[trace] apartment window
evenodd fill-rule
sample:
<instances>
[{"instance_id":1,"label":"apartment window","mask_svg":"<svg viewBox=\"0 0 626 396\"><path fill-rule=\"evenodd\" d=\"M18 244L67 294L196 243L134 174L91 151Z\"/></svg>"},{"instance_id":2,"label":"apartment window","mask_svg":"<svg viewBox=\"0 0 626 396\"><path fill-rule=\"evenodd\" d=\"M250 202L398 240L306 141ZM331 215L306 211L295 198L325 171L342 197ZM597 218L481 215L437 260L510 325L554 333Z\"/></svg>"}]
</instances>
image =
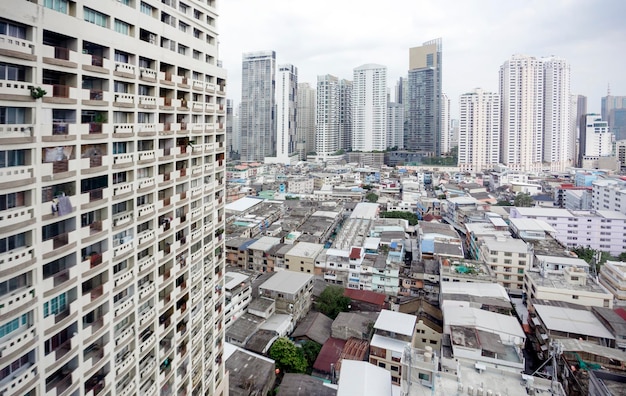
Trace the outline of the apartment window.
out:
<instances>
[{"instance_id":1,"label":"apartment window","mask_svg":"<svg viewBox=\"0 0 626 396\"><path fill-rule=\"evenodd\" d=\"M26 124L26 109L19 107L0 107L0 124Z\"/></svg>"},{"instance_id":2,"label":"apartment window","mask_svg":"<svg viewBox=\"0 0 626 396\"><path fill-rule=\"evenodd\" d=\"M5 210L17 207L24 206L24 192L17 192L15 193L11 193L3 195L0 195L0 210Z\"/></svg>"},{"instance_id":3,"label":"apartment window","mask_svg":"<svg viewBox=\"0 0 626 396\"><path fill-rule=\"evenodd\" d=\"M113 184L123 183L127 181L127 179L126 172L119 172L113 174Z\"/></svg>"},{"instance_id":4,"label":"apartment window","mask_svg":"<svg viewBox=\"0 0 626 396\"><path fill-rule=\"evenodd\" d=\"M0 379L9 378L14 372L16 376L20 374L18 372L24 367L31 366L35 361L36 363L35 356L35 352L36 351L33 350L13 361L8 365L0 371Z\"/></svg>"},{"instance_id":5,"label":"apartment window","mask_svg":"<svg viewBox=\"0 0 626 396\"><path fill-rule=\"evenodd\" d=\"M115 51L114 60L117 62L125 63L129 63L130 55L127 53L120 51L117 50Z\"/></svg>"},{"instance_id":6,"label":"apartment window","mask_svg":"<svg viewBox=\"0 0 626 396\"><path fill-rule=\"evenodd\" d=\"M200 29L194 28L193 31L193 36L196 38L201 38L202 33Z\"/></svg>"},{"instance_id":7,"label":"apartment window","mask_svg":"<svg viewBox=\"0 0 626 396\"><path fill-rule=\"evenodd\" d=\"M0 20L0 35L6 35L17 38L24 39L26 38L26 26L17 24L6 21Z\"/></svg>"},{"instance_id":8,"label":"apartment window","mask_svg":"<svg viewBox=\"0 0 626 396\"><path fill-rule=\"evenodd\" d=\"M27 150L2 150L0 153L0 168L13 167L18 166L22 166L26 165L26 154Z\"/></svg>"},{"instance_id":9,"label":"apartment window","mask_svg":"<svg viewBox=\"0 0 626 396\"><path fill-rule=\"evenodd\" d=\"M66 0L44 0L44 7L60 12L67 14L68 10L68 1Z\"/></svg>"},{"instance_id":10,"label":"apartment window","mask_svg":"<svg viewBox=\"0 0 626 396\"><path fill-rule=\"evenodd\" d=\"M84 20L102 27L106 27L107 25L108 16L104 14L86 7L84 9Z\"/></svg>"},{"instance_id":11,"label":"apartment window","mask_svg":"<svg viewBox=\"0 0 626 396\"><path fill-rule=\"evenodd\" d=\"M196 50L193 50L193 58L197 60L201 60L201 57L202 53Z\"/></svg>"},{"instance_id":12,"label":"apartment window","mask_svg":"<svg viewBox=\"0 0 626 396\"><path fill-rule=\"evenodd\" d=\"M153 7L150 5L144 2L141 2L140 7L140 11L145 14L148 15L152 16L153 12Z\"/></svg>"},{"instance_id":13,"label":"apartment window","mask_svg":"<svg viewBox=\"0 0 626 396\"><path fill-rule=\"evenodd\" d=\"M130 4L130 0L117 0L118 2L127 6L128 6L132 5Z\"/></svg>"},{"instance_id":14,"label":"apartment window","mask_svg":"<svg viewBox=\"0 0 626 396\"><path fill-rule=\"evenodd\" d=\"M67 306L67 293L63 293L58 296L53 298L49 301L44 303L43 310L44 308L44 317L47 317L51 315L55 315L65 310Z\"/></svg>"},{"instance_id":15,"label":"apartment window","mask_svg":"<svg viewBox=\"0 0 626 396\"><path fill-rule=\"evenodd\" d=\"M114 30L119 33L126 35L130 35L130 27L131 25L127 23L117 19L115 19L114 24Z\"/></svg>"},{"instance_id":16,"label":"apartment window","mask_svg":"<svg viewBox=\"0 0 626 396\"><path fill-rule=\"evenodd\" d=\"M179 5L179 11L182 13L186 14L188 11L190 7L186 4L182 2L180 2Z\"/></svg>"},{"instance_id":17,"label":"apartment window","mask_svg":"<svg viewBox=\"0 0 626 396\"><path fill-rule=\"evenodd\" d=\"M21 326L27 325L27 314L23 314L22 316L14 319L0 326L0 339L5 336L17 330Z\"/></svg>"},{"instance_id":18,"label":"apartment window","mask_svg":"<svg viewBox=\"0 0 626 396\"><path fill-rule=\"evenodd\" d=\"M162 12L161 15L161 20L162 22L171 26L175 26L176 19L170 15L166 13Z\"/></svg>"},{"instance_id":19,"label":"apartment window","mask_svg":"<svg viewBox=\"0 0 626 396\"><path fill-rule=\"evenodd\" d=\"M183 32L187 32L189 27L190 27L189 25L182 21L179 21L179 30L181 30Z\"/></svg>"},{"instance_id":20,"label":"apartment window","mask_svg":"<svg viewBox=\"0 0 626 396\"><path fill-rule=\"evenodd\" d=\"M0 80L23 81L25 81L25 67L20 65L16 65L3 63L0 63Z\"/></svg>"},{"instance_id":21,"label":"apartment window","mask_svg":"<svg viewBox=\"0 0 626 396\"><path fill-rule=\"evenodd\" d=\"M179 44L178 47L178 53L184 55L186 55L188 49L189 48L181 44Z\"/></svg>"},{"instance_id":22,"label":"apartment window","mask_svg":"<svg viewBox=\"0 0 626 396\"><path fill-rule=\"evenodd\" d=\"M22 288L28 286L28 279L27 274L23 274L0 283L0 296L3 296L13 292L14 291Z\"/></svg>"}]
</instances>

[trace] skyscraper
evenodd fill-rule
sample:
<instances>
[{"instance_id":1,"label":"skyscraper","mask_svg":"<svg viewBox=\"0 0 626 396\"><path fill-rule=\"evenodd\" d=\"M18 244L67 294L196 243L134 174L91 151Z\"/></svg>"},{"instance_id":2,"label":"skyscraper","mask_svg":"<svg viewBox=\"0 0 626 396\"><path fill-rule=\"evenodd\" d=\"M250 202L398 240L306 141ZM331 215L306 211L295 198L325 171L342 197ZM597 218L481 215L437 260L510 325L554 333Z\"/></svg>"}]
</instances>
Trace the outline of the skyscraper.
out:
<instances>
[{"instance_id":1,"label":"skyscraper","mask_svg":"<svg viewBox=\"0 0 626 396\"><path fill-rule=\"evenodd\" d=\"M449 153L451 148L450 143L450 100L446 94L442 92L441 97L441 112L440 110L441 118L441 153Z\"/></svg>"},{"instance_id":2,"label":"skyscraper","mask_svg":"<svg viewBox=\"0 0 626 396\"><path fill-rule=\"evenodd\" d=\"M607 96L601 98L601 109L602 119L608 122L610 130L615 136L616 141L626 139L626 96L613 96L608 92Z\"/></svg>"},{"instance_id":3,"label":"skyscraper","mask_svg":"<svg viewBox=\"0 0 626 396\"><path fill-rule=\"evenodd\" d=\"M423 152L431 156L439 156L441 152L441 103L442 81L442 42L440 38L425 43L419 47L409 48L409 70L407 91L408 107L408 113L406 117L405 135L404 144L407 150Z\"/></svg>"},{"instance_id":4,"label":"skyscraper","mask_svg":"<svg viewBox=\"0 0 626 396\"><path fill-rule=\"evenodd\" d=\"M352 150L364 152L375 151L384 151L387 147L387 95L386 91L387 75L387 70L385 66L373 64L365 64L353 70L352 115Z\"/></svg>"},{"instance_id":5,"label":"skyscraper","mask_svg":"<svg viewBox=\"0 0 626 396\"><path fill-rule=\"evenodd\" d=\"M499 150L500 142L500 97L497 93L485 92L481 89L476 89L471 93L467 93L460 96L460 112L458 146L458 165L462 171L477 172L492 168L500 162Z\"/></svg>"},{"instance_id":6,"label":"skyscraper","mask_svg":"<svg viewBox=\"0 0 626 396\"><path fill-rule=\"evenodd\" d=\"M570 105L570 66L565 60L554 57L541 59L543 66L544 90L543 111L544 115L543 126L543 150L542 161L553 171L563 172L566 167L572 166L575 162L575 152L571 149L575 138L571 133L570 120L570 114L573 110Z\"/></svg>"},{"instance_id":7,"label":"skyscraper","mask_svg":"<svg viewBox=\"0 0 626 396\"><path fill-rule=\"evenodd\" d=\"M582 167L587 168L597 168L599 158L609 156L613 154L613 136L609 129L608 123L602 119L599 114L588 114L585 116L586 124L584 133L585 145L585 150L582 154Z\"/></svg>"},{"instance_id":8,"label":"skyscraper","mask_svg":"<svg viewBox=\"0 0 626 396\"><path fill-rule=\"evenodd\" d=\"M522 55L514 55L501 66L500 71L501 121L502 132L501 143L501 162L513 170L526 171L540 171L542 167L543 141L544 100L543 67L542 61L536 58Z\"/></svg>"},{"instance_id":9,"label":"skyscraper","mask_svg":"<svg viewBox=\"0 0 626 396\"><path fill-rule=\"evenodd\" d=\"M316 89L311 87L310 83L298 83L297 98L296 124L297 146L300 160L306 160L306 155L311 152L315 152L315 130L316 98Z\"/></svg>"},{"instance_id":10,"label":"skyscraper","mask_svg":"<svg viewBox=\"0 0 626 396\"><path fill-rule=\"evenodd\" d=\"M577 138L578 142L577 153L577 166L582 167L583 156L586 148L586 140L585 136L586 132L587 99L587 97L583 95L578 95L577 98L576 114L577 122Z\"/></svg>"},{"instance_id":11,"label":"skyscraper","mask_svg":"<svg viewBox=\"0 0 626 396\"><path fill-rule=\"evenodd\" d=\"M276 87L276 121L277 135L276 139L277 145L277 151L276 155L278 163L290 164L292 159L296 159L296 105L298 80L297 73L297 67L288 64L278 66L278 71Z\"/></svg>"},{"instance_id":12,"label":"skyscraper","mask_svg":"<svg viewBox=\"0 0 626 396\"><path fill-rule=\"evenodd\" d=\"M340 127L339 120L339 106L340 100L339 85L339 81L336 76L328 75L320 75L317 79L316 116L315 151L320 158L324 158L336 152L339 148L339 131Z\"/></svg>"},{"instance_id":13,"label":"skyscraper","mask_svg":"<svg viewBox=\"0 0 626 396\"><path fill-rule=\"evenodd\" d=\"M389 102L387 110L387 144L388 148L394 148L403 149L404 110L404 106L400 103Z\"/></svg>"},{"instance_id":14,"label":"skyscraper","mask_svg":"<svg viewBox=\"0 0 626 396\"><path fill-rule=\"evenodd\" d=\"M339 101L338 105L339 107L338 111L339 121L339 137L338 148L349 151L352 150L353 122L353 110L352 106L353 92L353 82L342 78L339 82Z\"/></svg>"},{"instance_id":15,"label":"skyscraper","mask_svg":"<svg viewBox=\"0 0 626 396\"><path fill-rule=\"evenodd\" d=\"M224 186L226 73L218 63L215 2L190 0L172 7L162 2L69 1L5 2L0 27L0 145L0 305L1 395L220 395L227 383L223 360L224 316Z\"/></svg>"},{"instance_id":16,"label":"skyscraper","mask_svg":"<svg viewBox=\"0 0 626 396\"><path fill-rule=\"evenodd\" d=\"M261 51L257 52L244 53L242 61L242 95L240 119L241 147L241 161L262 161L267 157L275 157L277 145L276 138L275 99L276 55L274 51Z\"/></svg>"}]
</instances>

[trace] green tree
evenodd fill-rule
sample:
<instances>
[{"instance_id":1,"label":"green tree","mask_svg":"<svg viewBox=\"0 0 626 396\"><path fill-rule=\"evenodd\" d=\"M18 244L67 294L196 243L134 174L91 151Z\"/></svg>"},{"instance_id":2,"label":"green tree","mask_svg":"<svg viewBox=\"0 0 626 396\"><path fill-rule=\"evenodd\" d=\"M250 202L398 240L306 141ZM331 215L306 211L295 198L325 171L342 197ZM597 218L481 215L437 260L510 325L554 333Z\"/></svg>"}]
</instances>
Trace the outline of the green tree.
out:
<instances>
[{"instance_id":1,"label":"green tree","mask_svg":"<svg viewBox=\"0 0 626 396\"><path fill-rule=\"evenodd\" d=\"M618 261L622 262L626 262L626 252L623 252L619 254L617 258L618 260Z\"/></svg>"},{"instance_id":2,"label":"green tree","mask_svg":"<svg viewBox=\"0 0 626 396\"><path fill-rule=\"evenodd\" d=\"M383 218L396 218L408 220L410 225L416 225L418 222L418 218L416 214L411 212L403 211L385 211L380 213L380 217Z\"/></svg>"},{"instance_id":3,"label":"green tree","mask_svg":"<svg viewBox=\"0 0 626 396\"><path fill-rule=\"evenodd\" d=\"M519 207L532 207L533 205L533 200L529 193L519 193L515 196L514 201L514 206Z\"/></svg>"},{"instance_id":4,"label":"green tree","mask_svg":"<svg viewBox=\"0 0 626 396\"><path fill-rule=\"evenodd\" d=\"M272 345L269 350L269 357L275 360L276 366L282 371L290 373L306 373L308 367L306 358L302 349L298 347L290 340L286 337L279 337Z\"/></svg>"},{"instance_id":5,"label":"green tree","mask_svg":"<svg viewBox=\"0 0 626 396\"><path fill-rule=\"evenodd\" d=\"M609 254L611 253L594 250L590 247L579 246L572 249L573 252L580 258L584 260L589 264L592 265L595 263L597 272L599 271L601 266L608 260L613 260L616 259ZM619 257L622 257L623 252Z\"/></svg>"},{"instance_id":6,"label":"green tree","mask_svg":"<svg viewBox=\"0 0 626 396\"><path fill-rule=\"evenodd\" d=\"M496 206L511 206L513 205L509 202L511 201L503 200L499 200L496 204Z\"/></svg>"},{"instance_id":7,"label":"green tree","mask_svg":"<svg viewBox=\"0 0 626 396\"><path fill-rule=\"evenodd\" d=\"M319 297L316 302L316 310L333 319L335 319L340 312L347 312L351 301L348 297L344 296L344 288L337 286L331 286L326 287Z\"/></svg>"},{"instance_id":8,"label":"green tree","mask_svg":"<svg viewBox=\"0 0 626 396\"><path fill-rule=\"evenodd\" d=\"M366 200L371 203L375 203L377 202L379 198L378 195L372 192L368 193L367 193L365 197Z\"/></svg>"},{"instance_id":9,"label":"green tree","mask_svg":"<svg viewBox=\"0 0 626 396\"><path fill-rule=\"evenodd\" d=\"M301 346L308 365L310 370L312 368L321 350L322 346L318 343L314 341L305 341Z\"/></svg>"}]
</instances>

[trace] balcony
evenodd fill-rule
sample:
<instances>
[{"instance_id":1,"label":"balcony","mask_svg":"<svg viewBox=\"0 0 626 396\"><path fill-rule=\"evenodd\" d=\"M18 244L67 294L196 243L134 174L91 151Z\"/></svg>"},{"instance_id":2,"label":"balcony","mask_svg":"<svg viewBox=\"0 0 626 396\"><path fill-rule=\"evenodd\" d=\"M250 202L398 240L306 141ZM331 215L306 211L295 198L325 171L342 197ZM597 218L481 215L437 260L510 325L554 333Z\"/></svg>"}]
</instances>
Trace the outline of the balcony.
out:
<instances>
[{"instance_id":1,"label":"balcony","mask_svg":"<svg viewBox=\"0 0 626 396\"><path fill-rule=\"evenodd\" d=\"M152 96L148 96L140 95L138 97L138 103L139 107L148 108L156 108L158 103L157 102L157 98Z\"/></svg>"},{"instance_id":2,"label":"balcony","mask_svg":"<svg viewBox=\"0 0 626 396\"><path fill-rule=\"evenodd\" d=\"M139 350L140 354L141 354L148 350L155 344L156 338L156 334L150 331L144 335L140 341L140 345Z\"/></svg>"},{"instance_id":3,"label":"balcony","mask_svg":"<svg viewBox=\"0 0 626 396\"><path fill-rule=\"evenodd\" d=\"M157 77L157 71L155 70L150 69L142 67L140 67L140 78L145 79L147 79L151 81L156 81Z\"/></svg>"},{"instance_id":4,"label":"balcony","mask_svg":"<svg viewBox=\"0 0 626 396\"><path fill-rule=\"evenodd\" d=\"M113 164L116 165L131 165L135 162L134 159L134 153L123 153L121 154L114 154L113 157Z\"/></svg>"},{"instance_id":5,"label":"balcony","mask_svg":"<svg viewBox=\"0 0 626 396\"><path fill-rule=\"evenodd\" d=\"M118 330L115 334L115 346L116 346L120 345L130 338L134 333L134 328L132 325L128 325L125 329ZM130 299L131 304L132 306L132 299ZM128 304L129 301L124 302ZM116 316L117 318L117 313Z\"/></svg>"},{"instance_id":6,"label":"balcony","mask_svg":"<svg viewBox=\"0 0 626 396\"><path fill-rule=\"evenodd\" d=\"M0 139L19 138L32 137L33 132L34 128L32 124L0 124Z\"/></svg>"},{"instance_id":7,"label":"balcony","mask_svg":"<svg viewBox=\"0 0 626 396\"><path fill-rule=\"evenodd\" d=\"M154 293L156 289L154 282L147 282L146 284L142 285L139 289L139 297L140 301L144 299Z\"/></svg>"},{"instance_id":8,"label":"balcony","mask_svg":"<svg viewBox=\"0 0 626 396\"><path fill-rule=\"evenodd\" d=\"M37 339L36 334L36 330L33 326L29 329L24 328L22 331L10 333L10 337L9 337L0 344L0 358L4 358L9 355L23 348L30 343Z\"/></svg>"},{"instance_id":9,"label":"balcony","mask_svg":"<svg viewBox=\"0 0 626 396\"><path fill-rule=\"evenodd\" d=\"M25 39L20 39L12 36L0 34L0 49L5 50L11 51L26 55L30 55L25 59L36 60L31 58L34 51L35 46L33 42Z\"/></svg>"},{"instance_id":10,"label":"balcony","mask_svg":"<svg viewBox=\"0 0 626 396\"><path fill-rule=\"evenodd\" d=\"M0 395L11 395L16 394L17 390L21 388L25 384L30 382L37 378L37 366L31 365L33 364L28 364L13 372L8 377L4 379L0 385Z\"/></svg>"},{"instance_id":11,"label":"balcony","mask_svg":"<svg viewBox=\"0 0 626 396\"><path fill-rule=\"evenodd\" d=\"M29 83L20 81L0 80L0 94L9 95L25 96L30 97L31 93L31 86Z\"/></svg>"},{"instance_id":12,"label":"balcony","mask_svg":"<svg viewBox=\"0 0 626 396\"><path fill-rule=\"evenodd\" d=\"M132 352L128 351L121 359L116 360L115 364L116 368L116 375L118 375L126 370L131 367L135 361L135 356Z\"/></svg>"},{"instance_id":13,"label":"balcony","mask_svg":"<svg viewBox=\"0 0 626 396\"><path fill-rule=\"evenodd\" d=\"M115 65L115 69L116 75L120 75L124 77L135 78L136 73L135 66L127 63L116 62Z\"/></svg>"},{"instance_id":14,"label":"balcony","mask_svg":"<svg viewBox=\"0 0 626 396\"><path fill-rule=\"evenodd\" d=\"M118 198L126 194L134 192L133 191L133 183L120 183L113 186L113 197Z\"/></svg>"},{"instance_id":15,"label":"balcony","mask_svg":"<svg viewBox=\"0 0 626 396\"><path fill-rule=\"evenodd\" d=\"M139 320L139 326L141 327L146 324L152 321L152 320L156 315L156 311L154 307L150 307L147 309L142 310L139 314L140 315Z\"/></svg>"},{"instance_id":16,"label":"balcony","mask_svg":"<svg viewBox=\"0 0 626 396\"><path fill-rule=\"evenodd\" d=\"M20 185L29 184L33 176L33 166L16 166L12 167L0 168L0 188L6 183L16 184L14 182L20 182Z\"/></svg>"},{"instance_id":17,"label":"balcony","mask_svg":"<svg viewBox=\"0 0 626 396\"><path fill-rule=\"evenodd\" d=\"M73 384L72 372L69 370L62 370L52 377L51 381L47 381L46 386L46 395L61 395L70 388Z\"/></svg>"},{"instance_id":18,"label":"balcony","mask_svg":"<svg viewBox=\"0 0 626 396\"><path fill-rule=\"evenodd\" d=\"M131 137L134 133L134 128L133 124L114 124L113 127L113 137L116 138L124 138Z\"/></svg>"},{"instance_id":19,"label":"balcony","mask_svg":"<svg viewBox=\"0 0 626 396\"><path fill-rule=\"evenodd\" d=\"M155 160L156 158L156 154L154 150L149 150L151 151L142 151L138 153L138 158L140 162L150 162Z\"/></svg>"},{"instance_id":20,"label":"balcony","mask_svg":"<svg viewBox=\"0 0 626 396\"><path fill-rule=\"evenodd\" d=\"M134 94L122 93L115 93L114 98L114 105L120 107L130 107L134 106L135 100L135 96Z\"/></svg>"},{"instance_id":21,"label":"balcony","mask_svg":"<svg viewBox=\"0 0 626 396\"><path fill-rule=\"evenodd\" d=\"M156 134L159 128L160 127L156 124L142 123L143 124L138 124L138 135L141 136L152 136Z\"/></svg>"},{"instance_id":22,"label":"balcony","mask_svg":"<svg viewBox=\"0 0 626 396\"><path fill-rule=\"evenodd\" d=\"M0 212L0 220L1 228L18 224L32 219L34 215L34 209L26 207L20 207L16 208L10 209Z\"/></svg>"},{"instance_id":23,"label":"balcony","mask_svg":"<svg viewBox=\"0 0 626 396\"><path fill-rule=\"evenodd\" d=\"M143 363L140 363L139 371L140 375L140 377L142 380L149 375L156 366L155 358L152 356L148 356Z\"/></svg>"}]
</instances>

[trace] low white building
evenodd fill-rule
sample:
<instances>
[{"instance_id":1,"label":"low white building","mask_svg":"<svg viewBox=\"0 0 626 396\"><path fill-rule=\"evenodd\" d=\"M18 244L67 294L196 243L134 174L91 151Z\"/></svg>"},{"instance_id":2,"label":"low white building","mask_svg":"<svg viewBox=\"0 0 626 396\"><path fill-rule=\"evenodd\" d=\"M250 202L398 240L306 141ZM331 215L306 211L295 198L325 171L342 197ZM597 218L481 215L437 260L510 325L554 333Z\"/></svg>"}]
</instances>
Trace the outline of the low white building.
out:
<instances>
[{"instance_id":1,"label":"low white building","mask_svg":"<svg viewBox=\"0 0 626 396\"><path fill-rule=\"evenodd\" d=\"M626 215L616 211L603 210L589 211L573 211L557 208L534 208L512 207L510 214L511 218L527 218L545 221L556 230L555 238L564 245L571 248L579 246L588 246L593 249L608 252L613 255L618 255L626 250Z\"/></svg>"},{"instance_id":2,"label":"low white building","mask_svg":"<svg viewBox=\"0 0 626 396\"><path fill-rule=\"evenodd\" d=\"M514 289L521 290L523 287L524 273L526 269L530 267L532 260L532 255L528 244L522 240L509 237L500 236L495 238L485 237L480 245L480 257L490 268L494 274L497 282L509 290Z\"/></svg>"},{"instance_id":3,"label":"low white building","mask_svg":"<svg viewBox=\"0 0 626 396\"><path fill-rule=\"evenodd\" d=\"M577 304L590 307L600 307L613 308L613 295L593 279L584 268L579 268L570 266L560 270L531 269L526 272L525 277L524 289L528 298L528 306L532 308L532 300L536 299L540 300L559 301Z\"/></svg>"},{"instance_id":4,"label":"low white building","mask_svg":"<svg viewBox=\"0 0 626 396\"><path fill-rule=\"evenodd\" d=\"M228 328L231 322L246 312L251 299L250 276L236 272L226 272L225 275L224 291L225 297L225 326Z\"/></svg>"},{"instance_id":5,"label":"low white building","mask_svg":"<svg viewBox=\"0 0 626 396\"><path fill-rule=\"evenodd\" d=\"M626 263L612 261L608 261L600 268L599 278L599 282L612 293L616 304L622 306L626 306Z\"/></svg>"},{"instance_id":6,"label":"low white building","mask_svg":"<svg viewBox=\"0 0 626 396\"><path fill-rule=\"evenodd\" d=\"M626 181L614 179L601 179L592 182L592 192L591 205L593 210L606 210L617 211L626 214Z\"/></svg>"}]
</instances>

